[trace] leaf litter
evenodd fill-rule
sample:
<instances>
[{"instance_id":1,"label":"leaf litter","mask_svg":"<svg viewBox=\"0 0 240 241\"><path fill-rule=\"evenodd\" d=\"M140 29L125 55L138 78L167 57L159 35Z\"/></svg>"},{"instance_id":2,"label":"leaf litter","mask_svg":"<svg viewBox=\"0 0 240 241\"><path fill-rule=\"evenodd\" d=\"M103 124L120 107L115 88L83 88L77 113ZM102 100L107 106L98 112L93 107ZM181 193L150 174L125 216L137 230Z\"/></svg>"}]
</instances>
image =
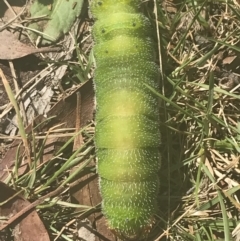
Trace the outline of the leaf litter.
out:
<instances>
[{"instance_id":1,"label":"leaf litter","mask_svg":"<svg viewBox=\"0 0 240 241\"><path fill-rule=\"evenodd\" d=\"M53 48L47 47L43 47L38 49L34 48L22 43L18 40L16 38L14 34L9 31L5 30L4 30L0 32L0 59L7 60L11 60L23 57L29 55L37 53L42 53L59 51L62 49L59 47L51 47Z\"/></svg>"},{"instance_id":2,"label":"leaf litter","mask_svg":"<svg viewBox=\"0 0 240 241\"><path fill-rule=\"evenodd\" d=\"M32 204L23 198L20 193L14 190L2 182L0 182L0 188L1 192L0 199L0 216L6 220L0 221L0 239L7 240L11 240L7 230L3 231L2 226L7 226L12 229L10 236L13 236L15 241L50 241L48 233L43 224L37 213L33 208L28 210L27 212L18 217L15 222L11 222L14 216L19 214L24 208L28 207Z\"/></svg>"}]
</instances>

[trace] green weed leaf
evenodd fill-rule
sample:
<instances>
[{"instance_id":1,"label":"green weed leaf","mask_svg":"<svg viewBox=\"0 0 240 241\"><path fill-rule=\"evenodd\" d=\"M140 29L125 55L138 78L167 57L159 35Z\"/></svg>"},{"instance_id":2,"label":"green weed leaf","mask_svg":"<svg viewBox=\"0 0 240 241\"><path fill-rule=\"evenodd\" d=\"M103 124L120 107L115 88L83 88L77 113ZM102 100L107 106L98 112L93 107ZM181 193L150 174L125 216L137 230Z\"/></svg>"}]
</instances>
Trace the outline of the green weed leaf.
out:
<instances>
[{"instance_id":1,"label":"green weed leaf","mask_svg":"<svg viewBox=\"0 0 240 241\"><path fill-rule=\"evenodd\" d=\"M36 40L39 35L42 37L41 44L44 45L49 44L56 41L65 34L69 31L76 19L80 14L82 9L83 1L84 0L36 0L32 5L30 9L31 18L37 20L32 23L28 26L33 30L31 36Z\"/></svg>"}]
</instances>

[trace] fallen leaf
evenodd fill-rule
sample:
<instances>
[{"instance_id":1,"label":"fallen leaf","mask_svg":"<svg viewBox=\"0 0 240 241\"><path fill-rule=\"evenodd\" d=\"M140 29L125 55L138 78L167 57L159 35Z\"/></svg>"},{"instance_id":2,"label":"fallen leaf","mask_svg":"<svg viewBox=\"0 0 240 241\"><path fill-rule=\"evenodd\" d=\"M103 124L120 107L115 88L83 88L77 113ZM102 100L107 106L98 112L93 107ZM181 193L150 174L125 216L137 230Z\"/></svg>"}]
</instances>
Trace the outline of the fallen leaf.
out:
<instances>
[{"instance_id":1,"label":"fallen leaf","mask_svg":"<svg viewBox=\"0 0 240 241\"><path fill-rule=\"evenodd\" d=\"M93 100L94 98L93 83L90 81L88 81L74 90L74 91L63 99L58 102L51 108L47 114L48 118L49 117L57 116L50 122L46 122L42 125L39 124L45 119L42 115L35 118L33 122L34 126L39 126L37 131L41 132L48 131L52 126L64 123L66 128L74 128L76 124L75 122L77 113L77 93L80 92L81 100L81 110L80 119L81 127L85 126L89 121L93 119L94 104ZM7 170L11 171L15 164L16 153L19 146L22 141L20 139L16 139L12 144L6 154L0 162L0 180L4 181L8 174ZM57 138L48 138L45 144L46 148L45 148L43 157L41 161L43 163L51 159L54 154L62 145L69 137ZM27 167L26 163L21 163L18 171L18 175L22 175L26 171ZM31 133L33 128L32 124L26 128L26 133L29 134ZM19 155L21 158L24 154L24 149L22 144L19 151Z\"/></svg>"},{"instance_id":2,"label":"fallen leaf","mask_svg":"<svg viewBox=\"0 0 240 241\"><path fill-rule=\"evenodd\" d=\"M46 230L36 211L32 209L29 212L25 213L18 218L15 222L9 224L9 227L13 229L12 234L10 235L14 236L14 241L51 241ZM19 195L17 195L17 192L2 182L0 182L0 193L1 191L0 199L0 203L4 203L0 207L0 216L9 219L18 213L24 208L32 204ZM0 238L4 236L2 232L0 234ZM0 225L1 228L1 222ZM5 239L8 240L10 239Z\"/></svg>"},{"instance_id":3,"label":"fallen leaf","mask_svg":"<svg viewBox=\"0 0 240 241\"><path fill-rule=\"evenodd\" d=\"M7 60L11 60L23 57L32 54L43 52L52 52L61 50L61 48L57 47L54 48L46 47L41 48L37 49L35 48L22 43L17 39L16 38L14 34L6 30L0 32L0 59Z\"/></svg>"},{"instance_id":4,"label":"fallen leaf","mask_svg":"<svg viewBox=\"0 0 240 241\"><path fill-rule=\"evenodd\" d=\"M234 61L237 56L229 56L225 58L224 58L222 62L224 64L230 64Z\"/></svg>"}]
</instances>

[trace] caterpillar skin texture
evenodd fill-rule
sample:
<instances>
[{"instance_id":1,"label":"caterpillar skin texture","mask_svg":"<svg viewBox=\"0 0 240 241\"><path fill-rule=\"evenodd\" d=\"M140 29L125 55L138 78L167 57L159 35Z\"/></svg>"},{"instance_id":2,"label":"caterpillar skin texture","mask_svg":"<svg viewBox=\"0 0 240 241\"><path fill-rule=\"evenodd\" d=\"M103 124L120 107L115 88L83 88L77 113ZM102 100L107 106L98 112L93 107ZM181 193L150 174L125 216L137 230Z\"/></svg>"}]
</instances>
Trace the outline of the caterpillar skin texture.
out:
<instances>
[{"instance_id":1,"label":"caterpillar skin texture","mask_svg":"<svg viewBox=\"0 0 240 241\"><path fill-rule=\"evenodd\" d=\"M160 166L160 157L159 148L160 142L159 119L159 109L157 97L147 88L146 84L159 91L159 70L154 61L154 51L153 42L151 38L152 30L149 20L139 11L140 0L93 0L90 9L95 21L92 32L95 41L94 54L96 63L95 78L96 100L97 104L96 111L96 126L95 141L97 149L98 164L97 168L100 179L100 189L102 197L102 210L107 220L109 228L122 237L133 239L141 236L145 236L152 223L154 213L156 213L159 182L158 173Z\"/></svg>"}]
</instances>

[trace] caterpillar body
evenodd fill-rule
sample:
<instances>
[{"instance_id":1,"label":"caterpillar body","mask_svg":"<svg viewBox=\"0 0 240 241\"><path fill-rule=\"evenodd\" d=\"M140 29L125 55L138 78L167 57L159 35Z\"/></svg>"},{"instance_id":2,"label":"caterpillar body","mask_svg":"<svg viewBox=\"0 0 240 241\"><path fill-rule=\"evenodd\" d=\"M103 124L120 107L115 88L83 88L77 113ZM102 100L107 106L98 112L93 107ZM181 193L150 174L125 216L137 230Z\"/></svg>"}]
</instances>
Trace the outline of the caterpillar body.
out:
<instances>
[{"instance_id":1,"label":"caterpillar body","mask_svg":"<svg viewBox=\"0 0 240 241\"><path fill-rule=\"evenodd\" d=\"M152 223L154 213L156 212L159 183L158 173L160 166L160 152L159 109L157 97L149 89L146 85L159 90L159 69L155 63L151 24L147 17L140 11L139 0L92 0L90 9L95 21L92 31L95 42L94 51L96 66L94 78L96 94L96 125L95 140L98 161L97 168L99 176L100 191L102 196L102 210L107 220L109 228L122 237L132 239L145 235Z\"/></svg>"}]
</instances>

